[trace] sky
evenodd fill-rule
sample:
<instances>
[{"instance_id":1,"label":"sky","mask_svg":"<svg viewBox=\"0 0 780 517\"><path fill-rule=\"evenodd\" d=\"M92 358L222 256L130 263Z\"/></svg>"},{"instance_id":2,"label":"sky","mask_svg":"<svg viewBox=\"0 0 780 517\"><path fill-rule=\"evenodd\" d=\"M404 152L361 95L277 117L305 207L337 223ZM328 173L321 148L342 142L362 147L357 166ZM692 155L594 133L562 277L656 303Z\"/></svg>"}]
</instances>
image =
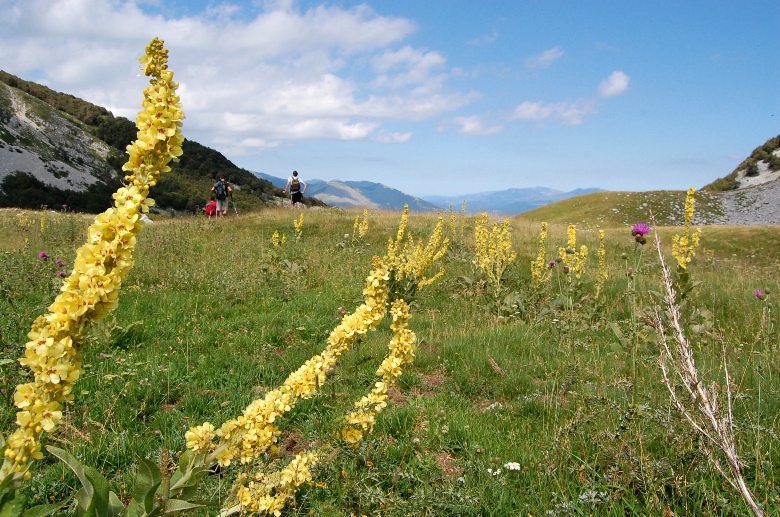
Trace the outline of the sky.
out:
<instances>
[{"instance_id":1,"label":"sky","mask_svg":"<svg viewBox=\"0 0 780 517\"><path fill-rule=\"evenodd\" d=\"M455 196L515 188L544 187L567 191L583 188L634 191L699 188L732 172L754 149L780 133L780 40L776 28L780 7L778 0L581 0L373 0L359 1L258 0L0 0L0 70L108 108L113 114L135 120L148 79L139 74L138 60L153 37L164 39L185 113L183 136L218 151L241 168L285 178L295 169L305 179L378 182L415 196Z\"/></svg>"}]
</instances>

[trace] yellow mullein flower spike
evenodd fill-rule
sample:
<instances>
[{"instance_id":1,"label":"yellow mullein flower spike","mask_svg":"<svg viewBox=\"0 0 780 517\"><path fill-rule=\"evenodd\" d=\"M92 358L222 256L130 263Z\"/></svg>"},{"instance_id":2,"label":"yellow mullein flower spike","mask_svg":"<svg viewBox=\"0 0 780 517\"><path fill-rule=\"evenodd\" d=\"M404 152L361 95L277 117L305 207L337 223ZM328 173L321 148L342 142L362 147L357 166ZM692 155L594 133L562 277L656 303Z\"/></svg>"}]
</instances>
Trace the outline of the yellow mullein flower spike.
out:
<instances>
[{"instance_id":1,"label":"yellow mullein flower spike","mask_svg":"<svg viewBox=\"0 0 780 517\"><path fill-rule=\"evenodd\" d=\"M388 347L390 351L375 373L382 380L377 382L371 392L355 403L355 410L345 417L346 426L341 429L341 437L349 445L356 447L365 434L372 432L378 414L387 407L388 393L388 388L395 385L402 372L403 367L413 361L416 344L416 334L408 328L408 322L411 317L408 304L401 298L393 302L391 310L392 321L391 325L394 335L390 342Z\"/></svg>"},{"instance_id":2,"label":"yellow mullein flower spike","mask_svg":"<svg viewBox=\"0 0 780 517\"><path fill-rule=\"evenodd\" d=\"M17 414L18 429L6 440L5 458L0 471L0 484L12 476L11 487L17 487L28 473L29 462L42 457L40 439L42 432L53 432L62 417L62 403L73 399L72 387L81 374L81 348L85 328L90 322L100 319L117 306L119 289L132 264L136 238L142 227L139 221L139 212L146 212L154 202L146 197L161 173L169 170L167 163L181 155L181 121L184 117L176 90L178 85L172 81L173 72L167 69L167 52L161 40L155 38L146 48L146 55L141 58L145 74L150 77L151 86L144 90L143 109L137 119L138 139L128 147L128 160L122 169L130 173L125 179L131 184L119 189L114 195L114 206L98 216L88 230L88 241L78 249L72 274L63 281L61 292L49 307L49 313L36 319L28 336L25 356L19 362L31 370L34 381L17 387L14 397L15 402L22 411ZM152 107L155 117L146 117ZM41 231L45 228L42 218Z\"/></svg>"},{"instance_id":3,"label":"yellow mullein flower spike","mask_svg":"<svg viewBox=\"0 0 780 517\"><path fill-rule=\"evenodd\" d=\"M501 281L508 265L516 259L516 254L511 243L511 236L508 218L502 224L494 223L492 229L488 232L488 217L484 212L477 220L475 227L475 258L474 263L484 274L493 292L494 297L498 300L501 290Z\"/></svg>"},{"instance_id":4,"label":"yellow mullein flower spike","mask_svg":"<svg viewBox=\"0 0 780 517\"><path fill-rule=\"evenodd\" d=\"M691 233L691 224L695 209L695 200L694 196L696 189L691 187L687 192L685 204L685 225L682 234L677 234L673 235L673 254L677 261L679 269L685 270L695 256L695 252L699 245L699 241L702 229L698 228Z\"/></svg>"},{"instance_id":5,"label":"yellow mullein flower spike","mask_svg":"<svg viewBox=\"0 0 780 517\"><path fill-rule=\"evenodd\" d=\"M545 261L546 249L546 245L548 226L544 221L541 225L537 257L531 264L531 270L534 286L539 287L549 280L551 277L550 269Z\"/></svg>"}]
</instances>

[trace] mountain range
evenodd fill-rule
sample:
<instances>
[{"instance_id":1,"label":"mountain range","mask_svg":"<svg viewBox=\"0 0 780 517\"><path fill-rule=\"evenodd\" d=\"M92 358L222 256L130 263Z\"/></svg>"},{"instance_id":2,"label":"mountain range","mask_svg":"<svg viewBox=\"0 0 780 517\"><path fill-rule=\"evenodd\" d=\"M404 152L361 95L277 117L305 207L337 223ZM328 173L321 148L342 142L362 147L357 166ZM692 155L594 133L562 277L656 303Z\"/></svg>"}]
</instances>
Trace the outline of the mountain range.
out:
<instances>
[{"instance_id":1,"label":"mountain range","mask_svg":"<svg viewBox=\"0 0 780 517\"><path fill-rule=\"evenodd\" d=\"M403 209L404 205L408 205L411 211L436 211L441 207L417 197L406 194L398 190L380 183L365 181L342 181L336 180L328 181L317 179L310 180L303 178L306 184L306 196L313 197L330 206L345 208L368 208L373 210L386 209ZM287 182L287 178L281 178L259 172L253 172L256 176L280 188L284 188Z\"/></svg>"},{"instance_id":2,"label":"mountain range","mask_svg":"<svg viewBox=\"0 0 780 517\"><path fill-rule=\"evenodd\" d=\"M111 195L122 182L126 147L136 136L135 123L123 117L115 117L108 110L77 98L19 78L0 70L0 207L37 208L44 206L96 213L104 210L113 203ZM517 188L456 196L415 197L383 184L367 181L347 181L310 179L304 201L307 206L364 207L374 210L409 208L414 211L459 210L465 200L467 212L487 212L499 215L510 215L536 211L548 205L590 199L605 191L597 188L582 189L566 192L543 187ZM239 168L218 151L185 139L181 161L171 163L171 173L163 175L153 194L159 208L172 211L199 211L211 195L210 189L218 175L225 174L234 188L234 201L240 212L289 203L283 191L287 179ZM713 224L780 224L780 209L776 218L774 210L780 190L780 135L758 147L730 174L702 188L714 199ZM606 203L612 203L613 196L602 196ZM621 211L606 204L602 210Z\"/></svg>"},{"instance_id":3,"label":"mountain range","mask_svg":"<svg viewBox=\"0 0 780 517\"><path fill-rule=\"evenodd\" d=\"M346 208L364 207L372 209L401 209L407 204L412 211L434 211L447 210L451 206L458 212L465 201L467 213L487 212L499 215L513 215L564 199L602 190L597 188L581 189L566 192L544 187L516 188L456 196L437 196L415 197L383 184L367 181L349 181L312 179L307 181L307 195L314 197L331 206ZM257 176L281 188L285 187L287 180L264 173L254 172Z\"/></svg>"}]
</instances>

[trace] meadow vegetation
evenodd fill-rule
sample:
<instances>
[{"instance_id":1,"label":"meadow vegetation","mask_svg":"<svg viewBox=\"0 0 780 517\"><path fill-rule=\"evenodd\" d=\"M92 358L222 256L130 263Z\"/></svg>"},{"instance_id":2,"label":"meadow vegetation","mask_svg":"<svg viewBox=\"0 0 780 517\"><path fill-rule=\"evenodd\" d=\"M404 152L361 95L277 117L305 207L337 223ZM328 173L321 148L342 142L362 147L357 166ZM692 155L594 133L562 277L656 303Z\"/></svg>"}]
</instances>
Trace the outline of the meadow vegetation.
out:
<instances>
[{"instance_id":1,"label":"meadow vegetation","mask_svg":"<svg viewBox=\"0 0 780 517\"><path fill-rule=\"evenodd\" d=\"M542 241L539 222L493 221L451 213L442 235L449 243L430 275L444 274L422 290L403 291L412 310L408 325L416 335L416 351L395 385L387 388L387 405L361 441L352 443L343 430L356 401L372 390L393 331L387 322L359 338L314 394L303 399L275 423L280 433L273 450L255 461L272 471L308 450L328 451L282 511L290 515L619 515L631 514L740 515L749 511L738 492L727 483L712 461L726 462L673 406L658 363L659 347L653 311L662 290L659 260L652 247L655 227L642 246L623 225L596 229L549 223ZM123 503L132 500L137 468L146 459L172 474L185 448L185 433L205 422L224 423L285 382L288 375L322 350L332 330L362 302L365 276L398 237L400 213L311 210L301 213L279 208L218 220L160 217L138 236L134 266L125 279L118 309L91 327L83 349L83 371L56 431L44 439L100 472ZM736 445L749 488L769 515L778 506L778 334L771 300L777 290L777 245L769 228L705 227L688 271L690 288L681 306L684 326L693 348L701 378L725 391L723 356L729 364ZM74 213L0 211L0 247L6 271L0 279L0 309L2 425L5 434L15 426L14 388L31 377L19 364L33 320L47 311L84 238L90 219ZM75 475L61 461L46 453L21 491L30 506L65 499L81 487ZM209 471L202 482L200 500L226 507L245 466L231 465ZM410 213L404 231L423 247L442 225L437 215ZM661 228L659 236L672 265L672 239L682 228ZM500 265L478 260L479 249L489 249L495 235Z\"/></svg>"}]
</instances>

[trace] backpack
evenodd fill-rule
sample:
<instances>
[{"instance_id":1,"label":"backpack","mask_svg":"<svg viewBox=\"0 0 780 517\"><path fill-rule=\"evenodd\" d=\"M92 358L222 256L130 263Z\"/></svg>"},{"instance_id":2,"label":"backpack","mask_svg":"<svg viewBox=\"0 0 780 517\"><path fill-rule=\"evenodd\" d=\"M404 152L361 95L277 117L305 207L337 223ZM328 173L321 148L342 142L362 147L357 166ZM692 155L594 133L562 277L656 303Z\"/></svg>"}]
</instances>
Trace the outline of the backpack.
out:
<instances>
[{"instance_id":1,"label":"backpack","mask_svg":"<svg viewBox=\"0 0 780 517\"><path fill-rule=\"evenodd\" d=\"M211 216L216 214L216 203L213 201L209 201L205 207L205 211L207 215Z\"/></svg>"},{"instance_id":2,"label":"backpack","mask_svg":"<svg viewBox=\"0 0 780 517\"><path fill-rule=\"evenodd\" d=\"M227 198L227 186L226 182L218 181L215 185L215 189L216 199L223 200Z\"/></svg>"},{"instance_id":3,"label":"backpack","mask_svg":"<svg viewBox=\"0 0 780 517\"><path fill-rule=\"evenodd\" d=\"M291 182L290 191L291 193L295 193L300 191L300 182L298 177L293 177Z\"/></svg>"}]
</instances>

